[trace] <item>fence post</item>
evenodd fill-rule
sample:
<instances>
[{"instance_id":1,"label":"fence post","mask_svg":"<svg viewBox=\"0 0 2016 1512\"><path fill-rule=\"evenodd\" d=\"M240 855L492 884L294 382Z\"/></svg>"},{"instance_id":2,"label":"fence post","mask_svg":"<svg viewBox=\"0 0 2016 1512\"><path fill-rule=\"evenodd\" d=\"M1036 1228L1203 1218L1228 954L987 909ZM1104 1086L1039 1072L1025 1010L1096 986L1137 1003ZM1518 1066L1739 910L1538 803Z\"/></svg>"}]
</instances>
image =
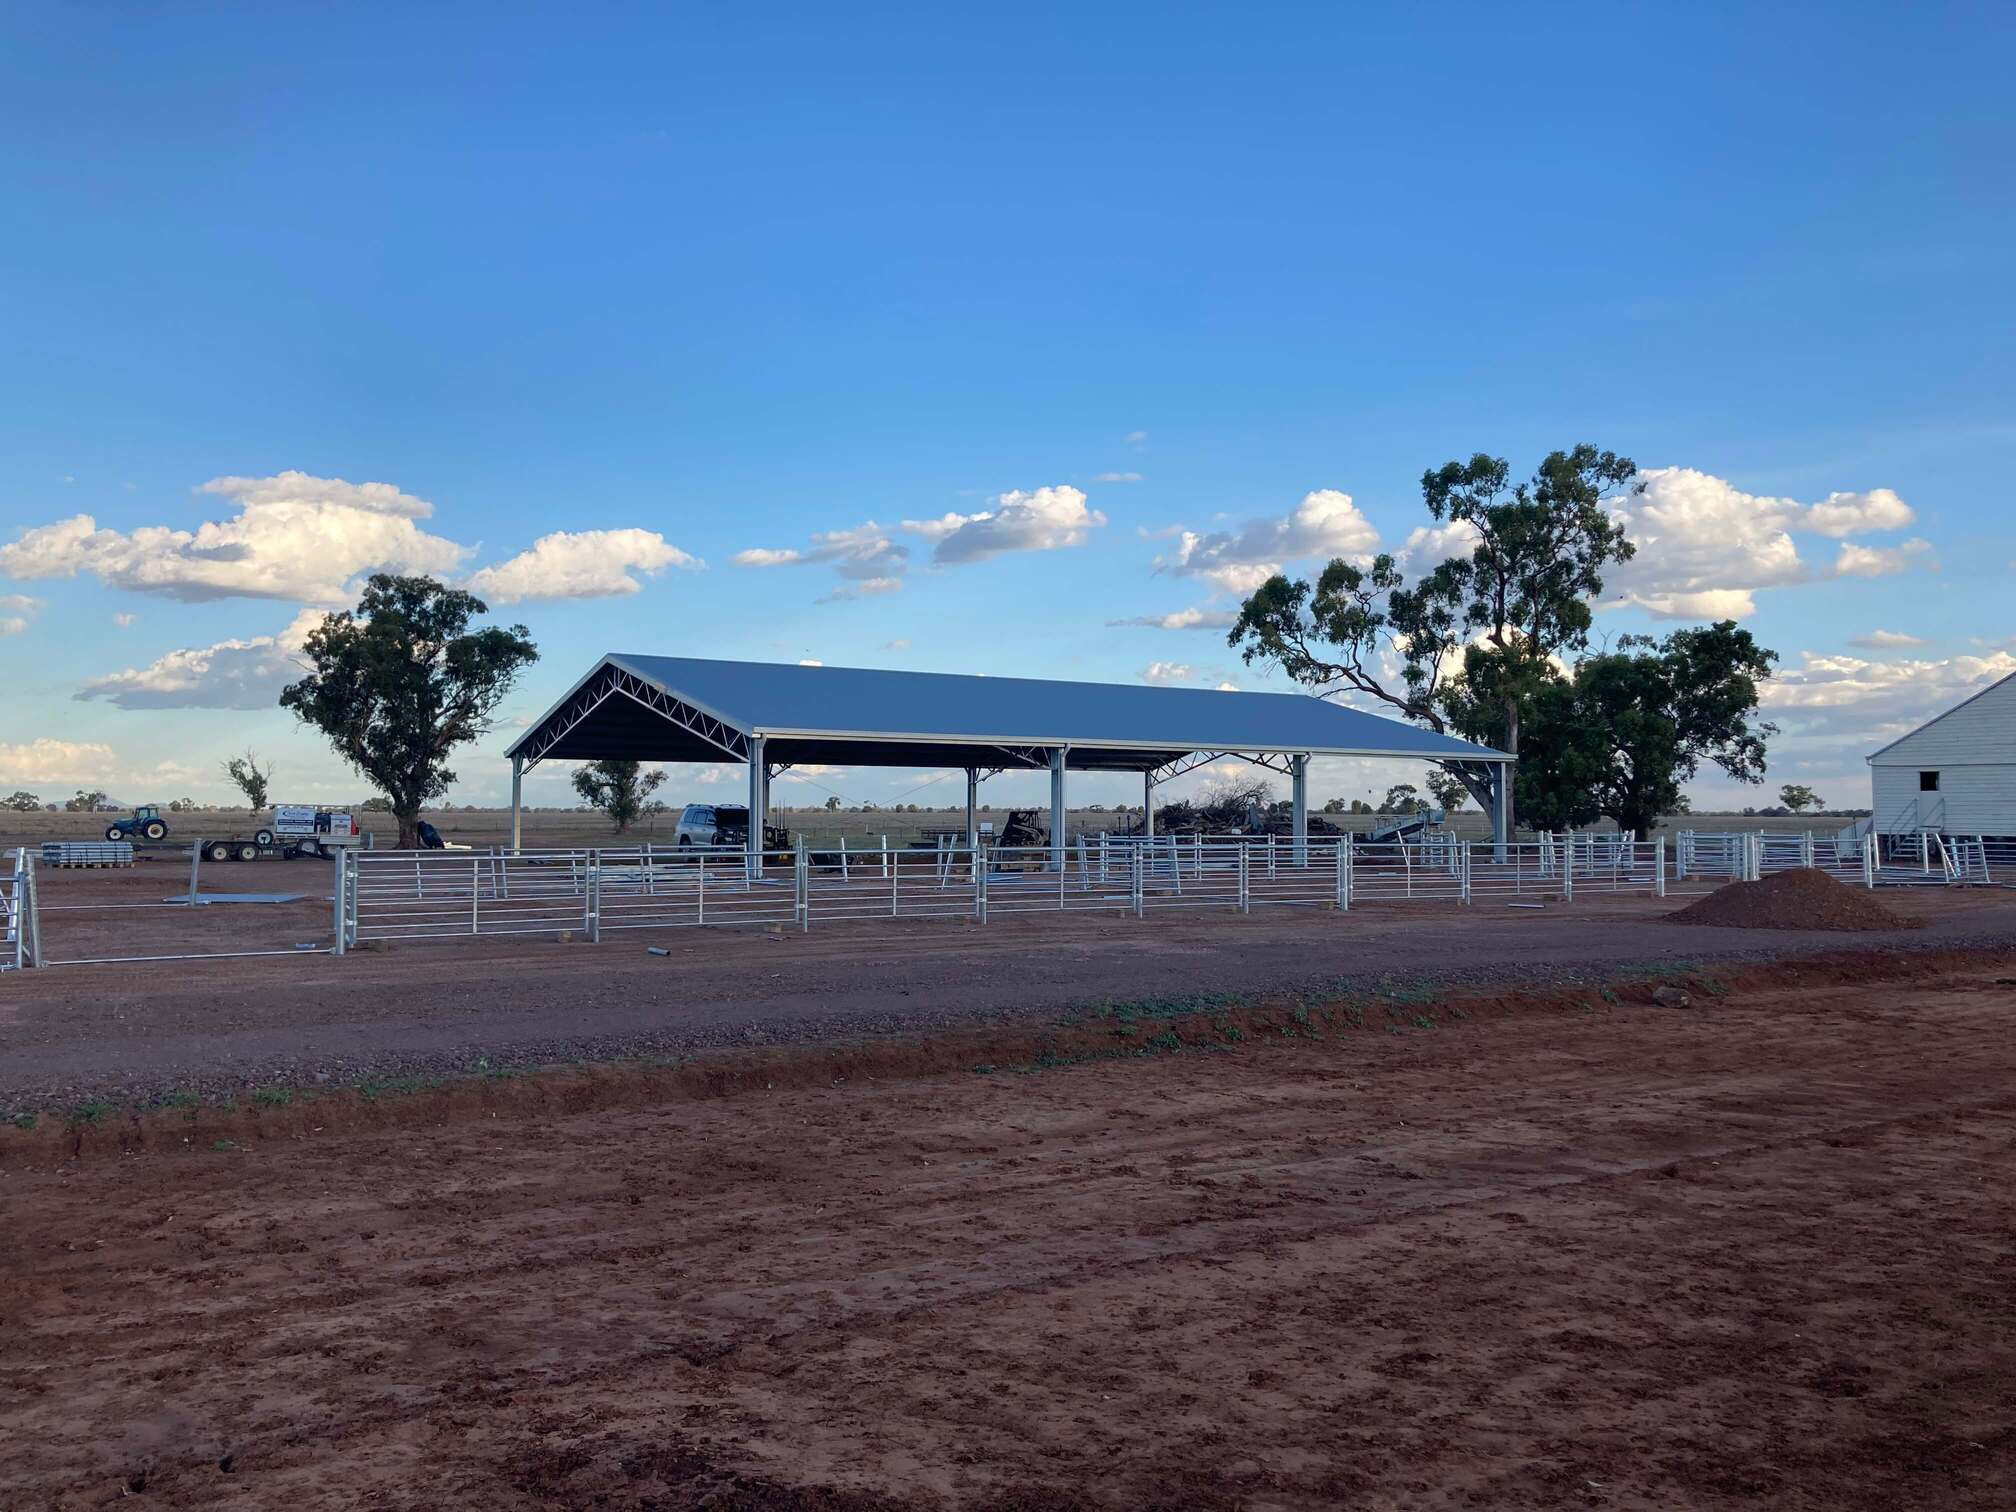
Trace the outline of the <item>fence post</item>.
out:
<instances>
[{"instance_id":1,"label":"fence post","mask_svg":"<svg viewBox=\"0 0 2016 1512\"><path fill-rule=\"evenodd\" d=\"M336 849L333 906L335 940L333 953L339 956L346 954L347 948L346 934L347 920L346 896L347 878L351 862L349 846L343 846Z\"/></svg>"},{"instance_id":2,"label":"fence post","mask_svg":"<svg viewBox=\"0 0 2016 1512\"><path fill-rule=\"evenodd\" d=\"M1351 905L1352 877L1355 851L1352 836L1348 833L1337 840L1337 906L1339 911L1348 912Z\"/></svg>"},{"instance_id":3,"label":"fence post","mask_svg":"<svg viewBox=\"0 0 2016 1512\"><path fill-rule=\"evenodd\" d=\"M480 910L481 864L479 859L472 856L471 928L472 935L480 934Z\"/></svg>"},{"instance_id":4,"label":"fence post","mask_svg":"<svg viewBox=\"0 0 2016 1512\"><path fill-rule=\"evenodd\" d=\"M707 856L705 848L698 848L696 852L698 864L697 905L696 924L705 924L705 894L707 871Z\"/></svg>"},{"instance_id":5,"label":"fence post","mask_svg":"<svg viewBox=\"0 0 2016 1512\"><path fill-rule=\"evenodd\" d=\"M1664 836L1657 836L1653 842L1654 882L1654 896L1663 898L1666 894L1666 844Z\"/></svg>"},{"instance_id":6,"label":"fence post","mask_svg":"<svg viewBox=\"0 0 2016 1512\"><path fill-rule=\"evenodd\" d=\"M1571 831L1564 839L1562 847L1561 878L1562 886L1561 893L1563 904L1572 903L1574 895L1574 849Z\"/></svg>"},{"instance_id":7,"label":"fence post","mask_svg":"<svg viewBox=\"0 0 2016 1512\"><path fill-rule=\"evenodd\" d=\"M591 943L600 943L600 909L601 869L599 849L588 852L585 897L587 931Z\"/></svg>"},{"instance_id":8,"label":"fence post","mask_svg":"<svg viewBox=\"0 0 2016 1512\"><path fill-rule=\"evenodd\" d=\"M976 914L977 922L983 925L988 922L988 873L979 847L975 846L972 852Z\"/></svg>"},{"instance_id":9,"label":"fence post","mask_svg":"<svg viewBox=\"0 0 2016 1512\"><path fill-rule=\"evenodd\" d=\"M1237 896L1239 912L1250 913L1250 846L1242 839L1238 846ZM1271 835L1269 838L1271 851Z\"/></svg>"},{"instance_id":10,"label":"fence post","mask_svg":"<svg viewBox=\"0 0 2016 1512\"><path fill-rule=\"evenodd\" d=\"M1471 904L1471 867L1473 847L1471 842L1458 842L1460 848L1458 853L1459 871L1460 900L1463 905Z\"/></svg>"},{"instance_id":11,"label":"fence post","mask_svg":"<svg viewBox=\"0 0 2016 1512\"><path fill-rule=\"evenodd\" d=\"M1815 847L1813 834L1810 830L1802 833L1801 844L1801 866L1806 869L1812 869L1815 865Z\"/></svg>"},{"instance_id":12,"label":"fence post","mask_svg":"<svg viewBox=\"0 0 2016 1512\"><path fill-rule=\"evenodd\" d=\"M795 901L801 932L809 932L810 918L809 865L803 832L796 837L796 844L794 861Z\"/></svg>"},{"instance_id":13,"label":"fence post","mask_svg":"<svg viewBox=\"0 0 2016 1512\"><path fill-rule=\"evenodd\" d=\"M1878 841L1874 833L1864 838L1861 850L1861 859L1864 885L1872 891L1877 885L1876 853Z\"/></svg>"}]
</instances>

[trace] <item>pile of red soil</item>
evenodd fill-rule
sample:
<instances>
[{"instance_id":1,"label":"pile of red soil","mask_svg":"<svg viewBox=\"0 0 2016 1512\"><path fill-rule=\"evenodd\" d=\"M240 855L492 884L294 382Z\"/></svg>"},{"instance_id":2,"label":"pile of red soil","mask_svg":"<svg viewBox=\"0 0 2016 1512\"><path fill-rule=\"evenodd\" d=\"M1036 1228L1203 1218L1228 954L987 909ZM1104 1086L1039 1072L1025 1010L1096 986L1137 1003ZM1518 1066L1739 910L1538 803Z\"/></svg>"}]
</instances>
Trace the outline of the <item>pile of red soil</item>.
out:
<instances>
[{"instance_id":1,"label":"pile of red soil","mask_svg":"<svg viewBox=\"0 0 2016 1512\"><path fill-rule=\"evenodd\" d=\"M1736 882L1725 886L1667 917L1671 923L1741 928L1865 931L1920 927L1923 921L1900 914L1876 899L1868 890L1849 887L1818 870L1787 870L1753 882Z\"/></svg>"}]
</instances>

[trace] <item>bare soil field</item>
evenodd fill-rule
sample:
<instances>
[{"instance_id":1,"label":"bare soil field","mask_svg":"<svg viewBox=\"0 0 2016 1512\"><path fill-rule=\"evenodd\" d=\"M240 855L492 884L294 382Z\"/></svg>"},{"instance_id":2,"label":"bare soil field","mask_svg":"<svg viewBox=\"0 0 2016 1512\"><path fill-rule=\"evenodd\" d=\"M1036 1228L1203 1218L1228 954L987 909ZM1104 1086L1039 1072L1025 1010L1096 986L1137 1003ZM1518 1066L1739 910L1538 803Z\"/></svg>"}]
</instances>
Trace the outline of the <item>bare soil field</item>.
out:
<instances>
[{"instance_id":1,"label":"bare soil field","mask_svg":"<svg viewBox=\"0 0 2016 1512\"><path fill-rule=\"evenodd\" d=\"M300 892L301 903L95 912L82 904L164 898L186 886L186 866L43 874L43 946L52 958L266 948L277 957L69 967L0 976L0 1113L71 1108L92 1098L131 1103L189 1091L213 1098L273 1083L319 1086L633 1056L664 1058L722 1046L810 1041L1074 1014L1114 1002L1267 1001L1398 983L1465 987L1586 980L1634 967L1840 949L1839 933L1671 926L1665 918L1686 900L1593 894L1537 910L1435 903L1360 905L1347 913L1299 908L1173 913L1138 920L1120 913L1002 916L981 927L958 919L824 924L809 934L711 928L638 931L591 943L534 936L398 943L344 957L290 956L297 944L327 944L332 932L328 864L304 861L204 867L204 886ZM2016 943L2016 896L2005 890L1889 889L1881 897L1922 926L1866 937L1898 951Z\"/></svg>"},{"instance_id":2,"label":"bare soil field","mask_svg":"<svg viewBox=\"0 0 2016 1512\"><path fill-rule=\"evenodd\" d=\"M2016 1214L2006 1196L2016 1157L2016 951L1837 952L1751 967L1675 969L1692 1002L1655 1007L1644 983L1444 997L1394 989L1266 1010L1095 1015L1069 1031L1005 1024L828 1049L722 1051L668 1066L483 1080L410 1096L294 1098L0 1134L0 1506L27 1508L980 1508L2002 1508L2016 1503Z\"/></svg>"}]
</instances>

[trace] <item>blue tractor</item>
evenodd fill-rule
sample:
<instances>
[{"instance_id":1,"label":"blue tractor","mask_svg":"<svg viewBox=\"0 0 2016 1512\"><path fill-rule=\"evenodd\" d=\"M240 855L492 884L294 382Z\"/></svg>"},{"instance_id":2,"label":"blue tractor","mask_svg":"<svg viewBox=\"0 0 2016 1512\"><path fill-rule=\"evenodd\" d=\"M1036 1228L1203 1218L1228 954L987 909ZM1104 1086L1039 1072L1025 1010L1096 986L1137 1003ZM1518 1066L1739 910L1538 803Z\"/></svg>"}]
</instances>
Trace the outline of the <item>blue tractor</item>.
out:
<instances>
[{"instance_id":1,"label":"blue tractor","mask_svg":"<svg viewBox=\"0 0 2016 1512\"><path fill-rule=\"evenodd\" d=\"M135 807L133 814L115 819L108 824L104 837L109 841L144 839L150 841L161 841L168 835L168 826L161 817L158 807L151 805L140 805Z\"/></svg>"}]
</instances>

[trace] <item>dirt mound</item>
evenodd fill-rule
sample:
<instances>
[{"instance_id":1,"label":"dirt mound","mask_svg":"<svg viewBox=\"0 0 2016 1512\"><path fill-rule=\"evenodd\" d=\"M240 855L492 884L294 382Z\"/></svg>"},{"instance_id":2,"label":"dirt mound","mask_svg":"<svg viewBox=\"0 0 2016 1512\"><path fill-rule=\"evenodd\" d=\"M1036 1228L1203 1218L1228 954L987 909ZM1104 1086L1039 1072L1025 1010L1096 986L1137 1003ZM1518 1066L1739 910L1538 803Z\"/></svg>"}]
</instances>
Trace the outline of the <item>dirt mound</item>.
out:
<instances>
[{"instance_id":1,"label":"dirt mound","mask_svg":"<svg viewBox=\"0 0 2016 1512\"><path fill-rule=\"evenodd\" d=\"M1901 914L1880 902L1867 890L1852 888L1817 870L1792 870L1774 874L1759 881L1730 883L1668 917L1672 923L1741 928L1865 931L1920 927L1922 921Z\"/></svg>"}]
</instances>

